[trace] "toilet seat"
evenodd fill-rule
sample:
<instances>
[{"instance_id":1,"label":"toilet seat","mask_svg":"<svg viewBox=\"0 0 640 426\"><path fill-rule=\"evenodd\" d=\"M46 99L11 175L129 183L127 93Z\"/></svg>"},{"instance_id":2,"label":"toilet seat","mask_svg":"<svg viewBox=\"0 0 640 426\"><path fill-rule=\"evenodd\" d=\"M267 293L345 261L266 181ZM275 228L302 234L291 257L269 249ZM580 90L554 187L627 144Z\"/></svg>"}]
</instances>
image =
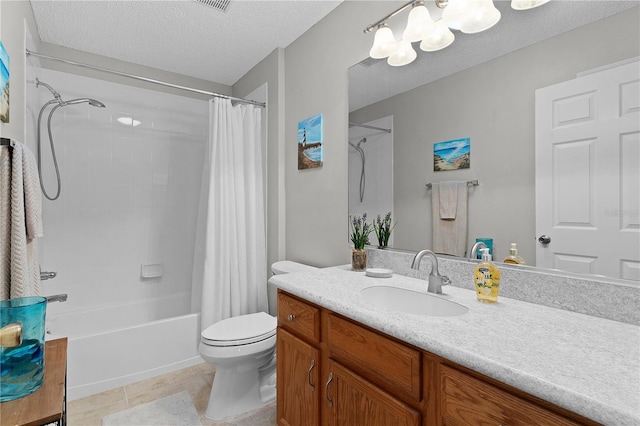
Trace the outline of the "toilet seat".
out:
<instances>
[{"instance_id":1,"label":"toilet seat","mask_svg":"<svg viewBox=\"0 0 640 426\"><path fill-rule=\"evenodd\" d=\"M264 312L258 312L258 313L243 315L226 319L218 322L210 326L201 333L201 343L211 346L218 346L218 347L247 345L265 340L275 335L276 333L277 322L276 318Z\"/></svg>"}]
</instances>

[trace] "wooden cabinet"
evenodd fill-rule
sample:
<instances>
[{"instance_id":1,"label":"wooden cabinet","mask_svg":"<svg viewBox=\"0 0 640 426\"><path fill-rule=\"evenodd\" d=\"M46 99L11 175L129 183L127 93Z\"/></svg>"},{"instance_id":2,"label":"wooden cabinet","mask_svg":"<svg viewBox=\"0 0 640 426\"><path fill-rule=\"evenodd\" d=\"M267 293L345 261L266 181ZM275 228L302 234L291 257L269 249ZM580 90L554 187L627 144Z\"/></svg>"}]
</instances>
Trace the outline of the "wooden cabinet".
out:
<instances>
[{"instance_id":1,"label":"wooden cabinet","mask_svg":"<svg viewBox=\"0 0 640 426\"><path fill-rule=\"evenodd\" d=\"M404 426L418 426L422 425L420 412L407 404L375 386L349 369L334 361L329 361L329 378L326 388L327 407L325 411L327 415L327 423L332 426L340 426L344 425L355 426L389 425Z\"/></svg>"},{"instance_id":2,"label":"wooden cabinet","mask_svg":"<svg viewBox=\"0 0 640 426\"><path fill-rule=\"evenodd\" d=\"M320 420L319 411L319 350L310 345L283 329L279 329L277 340L277 378L278 382L277 391L277 412L278 424L290 426L303 425L318 425Z\"/></svg>"},{"instance_id":3,"label":"wooden cabinet","mask_svg":"<svg viewBox=\"0 0 640 426\"><path fill-rule=\"evenodd\" d=\"M488 383L480 380L454 368L444 365L440 368L441 394L441 412L444 425L468 425L481 426L488 425L530 426L541 425L566 426L574 426L579 424L514 395Z\"/></svg>"},{"instance_id":4,"label":"wooden cabinet","mask_svg":"<svg viewBox=\"0 0 640 426\"><path fill-rule=\"evenodd\" d=\"M320 309L300 300L278 291L278 322L276 355L277 369L277 421L280 426L297 426L320 425L320 351L319 347L320 339Z\"/></svg>"},{"instance_id":5,"label":"wooden cabinet","mask_svg":"<svg viewBox=\"0 0 640 426\"><path fill-rule=\"evenodd\" d=\"M598 424L573 413L432 354L417 348L313 304L278 290L277 379L277 419L280 426L385 426L389 425L414 426L554 425L565 426Z\"/></svg>"},{"instance_id":6,"label":"wooden cabinet","mask_svg":"<svg viewBox=\"0 0 640 426\"><path fill-rule=\"evenodd\" d=\"M389 338L353 322L333 314L327 314L327 347L329 356L361 375L369 377L370 381L383 388L416 402L421 401L421 353L416 349Z\"/></svg>"}]
</instances>

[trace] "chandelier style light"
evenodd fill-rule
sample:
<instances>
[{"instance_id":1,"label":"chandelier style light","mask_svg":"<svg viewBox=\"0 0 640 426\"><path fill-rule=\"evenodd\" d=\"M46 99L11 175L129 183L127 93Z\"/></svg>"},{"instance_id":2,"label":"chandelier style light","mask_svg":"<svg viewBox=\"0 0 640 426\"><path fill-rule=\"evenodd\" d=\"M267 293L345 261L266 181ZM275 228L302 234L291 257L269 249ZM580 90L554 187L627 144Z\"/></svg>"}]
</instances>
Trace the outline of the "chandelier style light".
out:
<instances>
[{"instance_id":1,"label":"chandelier style light","mask_svg":"<svg viewBox=\"0 0 640 426\"><path fill-rule=\"evenodd\" d=\"M375 30L374 43L370 51L370 57L377 59L387 58L388 64L394 66L404 66L416 60L417 54L411 43L420 41L420 49L427 52L437 51L447 47L455 40L455 36L451 29L458 30L464 33L471 34L482 32L494 26L501 19L501 13L494 5L493 0L435 0L435 4L438 8L443 9L442 18L434 21L429 11L425 5L425 0L412 0L390 14L365 29L365 33ZM396 40L392 31L389 27L387 21L411 6L405 29L400 40ZM548 2L550 0L511 0L511 7L516 10L525 10L535 8Z\"/></svg>"}]
</instances>

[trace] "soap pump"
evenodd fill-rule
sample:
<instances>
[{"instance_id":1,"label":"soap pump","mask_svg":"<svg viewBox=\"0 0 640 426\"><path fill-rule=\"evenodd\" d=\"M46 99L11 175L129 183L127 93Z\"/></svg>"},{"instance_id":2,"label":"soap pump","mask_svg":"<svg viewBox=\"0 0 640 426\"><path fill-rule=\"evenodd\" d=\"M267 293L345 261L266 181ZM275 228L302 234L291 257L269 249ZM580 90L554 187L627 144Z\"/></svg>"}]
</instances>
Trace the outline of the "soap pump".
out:
<instances>
[{"instance_id":1,"label":"soap pump","mask_svg":"<svg viewBox=\"0 0 640 426\"><path fill-rule=\"evenodd\" d=\"M510 252L509 256L506 257L503 262L505 263L516 264L522 264L522 265L526 264L525 260L518 254L517 244L515 243L511 243Z\"/></svg>"},{"instance_id":2,"label":"soap pump","mask_svg":"<svg viewBox=\"0 0 640 426\"><path fill-rule=\"evenodd\" d=\"M485 303L496 303L498 299L500 280L500 271L492 262L492 258L488 248L482 248L480 250L482 254L482 261L476 266L474 274L474 282L478 301Z\"/></svg>"}]
</instances>

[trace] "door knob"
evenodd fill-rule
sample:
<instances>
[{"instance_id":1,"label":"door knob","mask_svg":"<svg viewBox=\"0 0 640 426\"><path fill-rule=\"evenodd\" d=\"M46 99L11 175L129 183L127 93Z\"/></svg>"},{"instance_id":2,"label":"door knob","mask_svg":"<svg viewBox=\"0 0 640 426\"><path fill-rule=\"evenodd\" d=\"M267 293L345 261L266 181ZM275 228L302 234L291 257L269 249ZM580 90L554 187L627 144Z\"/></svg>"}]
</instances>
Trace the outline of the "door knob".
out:
<instances>
[{"instance_id":1,"label":"door knob","mask_svg":"<svg viewBox=\"0 0 640 426\"><path fill-rule=\"evenodd\" d=\"M541 235L538 239L538 240L541 244L546 245L550 243L551 242L551 238L550 237L545 235Z\"/></svg>"}]
</instances>

